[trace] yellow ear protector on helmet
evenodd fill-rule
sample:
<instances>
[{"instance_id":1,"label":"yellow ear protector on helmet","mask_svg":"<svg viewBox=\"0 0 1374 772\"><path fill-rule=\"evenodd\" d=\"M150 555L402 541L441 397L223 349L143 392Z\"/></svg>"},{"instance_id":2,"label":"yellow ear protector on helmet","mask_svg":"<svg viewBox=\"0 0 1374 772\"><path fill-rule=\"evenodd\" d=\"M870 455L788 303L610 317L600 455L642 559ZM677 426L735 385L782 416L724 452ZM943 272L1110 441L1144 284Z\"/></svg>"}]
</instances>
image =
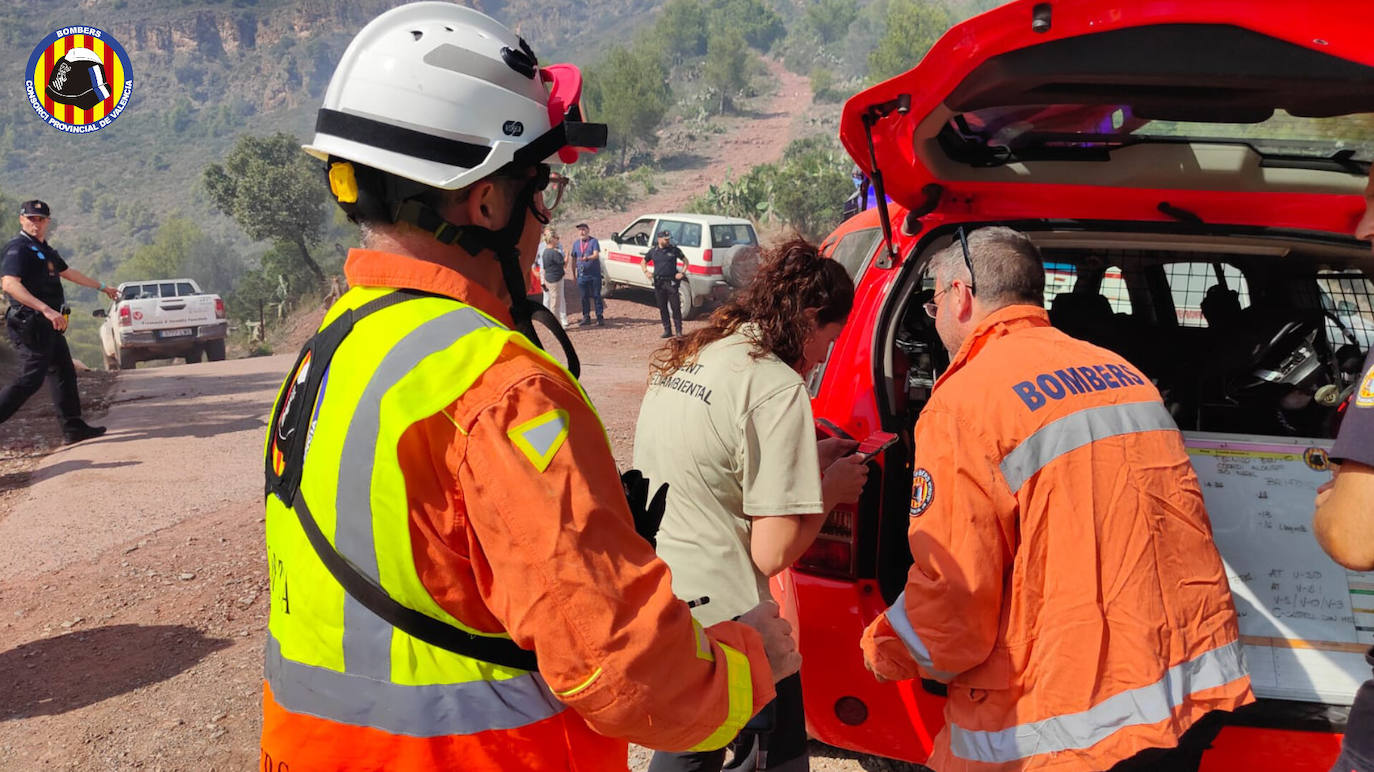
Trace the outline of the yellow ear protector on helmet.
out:
<instances>
[{"instance_id":1,"label":"yellow ear protector on helmet","mask_svg":"<svg viewBox=\"0 0 1374 772\"><path fill-rule=\"evenodd\" d=\"M338 202L352 204L358 201L358 187L353 164L343 161L337 161L330 164L328 172L328 178L331 191Z\"/></svg>"}]
</instances>

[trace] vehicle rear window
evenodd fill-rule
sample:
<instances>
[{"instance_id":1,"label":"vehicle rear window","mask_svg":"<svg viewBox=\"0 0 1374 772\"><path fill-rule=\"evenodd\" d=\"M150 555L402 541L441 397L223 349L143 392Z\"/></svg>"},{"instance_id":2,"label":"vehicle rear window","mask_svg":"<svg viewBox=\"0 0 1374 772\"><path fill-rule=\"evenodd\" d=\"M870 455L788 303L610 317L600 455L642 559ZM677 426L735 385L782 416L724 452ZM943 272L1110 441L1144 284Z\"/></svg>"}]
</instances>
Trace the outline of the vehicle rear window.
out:
<instances>
[{"instance_id":1,"label":"vehicle rear window","mask_svg":"<svg viewBox=\"0 0 1374 772\"><path fill-rule=\"evenodd\" d=\"M1322 271L1317 274L1317 283L1321 295L1320 300L1325 319L1328 340L1354 343L1362 350L1368 350L1374 343L1374 284L1359 271Z\"/></svg>"},{"instance_id":2,"label":"vehicle rear window","mask_svg":"<svg viewBox=\"0 0 1374 772\"><path fill-rule=\"evenodd\" d=\"M1044 264L1045 274L1045 281L1044 304L1047 309L1051 308L1055 297L1060 294L1069 293L1073 291L1078 276L1077 267L1071 263L1054 263L1048 262Z\"/></svg>"},{"instance_id":3,"label":"vehicle rear window","mask_svg":"<svg viewBox=\"0 0 1374 772\"><path fill-rule=\"evenodd\" d=\"M710 229L713 248L723 249L738 245L755 245L757 241L753 228L747 224L727 224L723 225L712 225Z\"/></svg>"},{"instance_id":4,"label":"vehicle rear window","mask_svg":"<svg viewBox=\"0 0 1374 772\"><path fill-rule=\"evenodd\" d=\"M678 221L665 220L661 222L660 231L667 230L670 234L671 242L680 247L690 247L697 248L701 247L702 228L701 224Z\"/></svg>"},{"instance_id":5,"label":"vehicle rear window","mask_svg":"<svg viewBox=\"0 0 1374 772\"><path fill-rule=\"evenodd\" d=\"M832 250L830 257L843 266L852 279L857 280L868 258L872 256L882 236L880 228L868 228L854 231L844 236Z\"/></svg>"},{"instance_id":6,"label":"vehicle rear window","mask_svg":"<svg viewBox=\"0 0 1374 772\"><path fill-rule=\"evenodd\" d=\"M1063 295L1098 295L1105 299L1093 302L1110 309L1111 313L1128 314L1132 312L1132 305L1120 267L1110 266L1104 270L1099 266L1094 276L1101 274L1096 293L1089 287L1079 287L1079 269L1075 264L1062 262L1046 262L1044 266L1046 279L1044 297L1045 309L1053 309L1057 298ZM1062 305L1067 306L1075 302L1066 300Z\"/></svg>"},{"instance_id":7,"label":"vehicle rear window","mask_svg":"<svg viewBox=\"0 0 1374 772\"><path fill-rule=\"evenodd\" d=\"M187 282L178 282L176 285L176 292L177 296L192 296L197 294L195 290L191 284Z\"/></svg>"},{"instance_id":8,"label":"vehicle rear window","mask_svg":"<svg viewBox=\"0 0 1374 772\"><path fill-rule=\"evenodd\" d=\"M1179 326L1204 328L1209 325L1203 311L1203 302L1208 299L1210 292L1214 298L1222 290L1213 288L1229 289L1236 292L1240 310L1251 306L1250 293L1244 276L1236 267L1220 262L1175 262L1164 265L1164 269ZM1222 288L1222 276L1226 285Z\"/></svg>"}]
</instances>

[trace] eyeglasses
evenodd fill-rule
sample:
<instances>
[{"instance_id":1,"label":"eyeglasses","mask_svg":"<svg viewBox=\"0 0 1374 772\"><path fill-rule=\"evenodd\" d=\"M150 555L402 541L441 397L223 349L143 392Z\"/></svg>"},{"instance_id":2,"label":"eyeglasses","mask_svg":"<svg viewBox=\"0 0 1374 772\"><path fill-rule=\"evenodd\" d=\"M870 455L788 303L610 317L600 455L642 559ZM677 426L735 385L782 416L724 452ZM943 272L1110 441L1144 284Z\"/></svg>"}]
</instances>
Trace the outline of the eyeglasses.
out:
<instances>
[{"instance_id":1,"label":"eyeglasses","mask_svg":"<svg viewBox=\"0 0 1374 772\"><path fill-rule=\"evenodd\" d=\"M519 169L506 167L499 171L495 175L506 179L532 184L536 198L531 202L536 215L546 216L554 211L560 203L569 180L566 176L552 171L551 167L545 163L535 164L533 177L528 174L528 166Z\"/></svg>"},{"instance_id":2,"label":"eyeglasses","mask_svg":"<svg viewBox=\"0 0 1374 772\"><path fill-rule=\"evenodd\" d=\"M560 203L570 179L565 176L552 171L549 165L540 163L536 172L535 192L540 194L539 203L545 213L552 213Z\"/></svg>"},{"instance_id":3,"label":"eyeglasses","mask_svg":"<svg viewBox=\"0 0 1374 772\"><path fill-rule=\"evenodd\" d=\"M948 285L946 288L937 292L932 296L932 300L923 304L924 310L930 318L936 318L938 311L938 304L936 300L938 297L948 291L949 287Z\"/></svg>"},{"instance_id":4,"label":"eyeglasses","mask_svg":"<svg viewBox=\"0 0 1374 772\"><path fill-rule=\"evenodd\" d=\"M974 278L974 271L968 246L965 230L961 225L955 232L961 246L963 258L970 277L968 284L970 295L976 295L976 282ZM953 281L943 289L936 292L931 301L923 304L923 309L930 318L936 318L938 311L937 298L946 292L953 286Z\"/></svg>"}]
</instances>

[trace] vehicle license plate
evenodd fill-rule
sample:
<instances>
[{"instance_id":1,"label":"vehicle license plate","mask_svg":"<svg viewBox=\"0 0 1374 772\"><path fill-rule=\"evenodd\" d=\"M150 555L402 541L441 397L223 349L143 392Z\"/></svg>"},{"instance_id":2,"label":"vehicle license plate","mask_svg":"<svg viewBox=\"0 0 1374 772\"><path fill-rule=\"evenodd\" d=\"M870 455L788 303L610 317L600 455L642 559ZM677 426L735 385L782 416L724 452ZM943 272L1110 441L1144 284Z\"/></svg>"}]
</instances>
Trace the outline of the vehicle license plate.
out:
<instances>
[{"instance_id":1,"label":"vehicle license plate","mask_svg":"<svg viewBox=\"0 0 1374 772\"><path fill-rule=\"evenodd\" d=\"M168 337L192 336L194 332L192 328L177 328L160 331L160 336L165 338Z\"/></svg>"}]
</instances>

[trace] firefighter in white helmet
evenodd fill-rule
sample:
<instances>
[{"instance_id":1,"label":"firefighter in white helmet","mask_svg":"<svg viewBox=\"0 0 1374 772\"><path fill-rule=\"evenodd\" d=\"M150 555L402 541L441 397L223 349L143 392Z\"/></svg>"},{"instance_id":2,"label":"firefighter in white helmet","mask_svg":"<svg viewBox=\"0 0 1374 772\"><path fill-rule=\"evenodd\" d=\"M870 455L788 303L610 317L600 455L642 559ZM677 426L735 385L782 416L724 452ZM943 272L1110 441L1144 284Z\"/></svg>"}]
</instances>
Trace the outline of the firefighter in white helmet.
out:
<instances>
[{"instance_id":1,"label":"firefighter in white helmet","mask_svg":"<svg viewBox=\"0 0 1374 772\"><path fill-rule=\"evenodd\" d=\"M605 143L605 127L581 120L579 72L569 65L540 66L528 45L499 23L470 8L429 1L396 8L370 22L350 44L330 83L308 151L325 161L333 195L363 230L363 248L350 253L345 269L350 286L303 350L273 409L267 445L267 547L272 583L260 768L267 770L625 770L628 741L670 750L721 748L774 693L773 682L797 671L800 659L776 607L766 603L740 619L702 629L671 591L668 571L636 529L651 531L663 500L627 502L600 420L571 373L514 328L529 323L519 258L532 255L562 187L546 161L555 154L564 164Z\"/></svg>"}]
</instances>

